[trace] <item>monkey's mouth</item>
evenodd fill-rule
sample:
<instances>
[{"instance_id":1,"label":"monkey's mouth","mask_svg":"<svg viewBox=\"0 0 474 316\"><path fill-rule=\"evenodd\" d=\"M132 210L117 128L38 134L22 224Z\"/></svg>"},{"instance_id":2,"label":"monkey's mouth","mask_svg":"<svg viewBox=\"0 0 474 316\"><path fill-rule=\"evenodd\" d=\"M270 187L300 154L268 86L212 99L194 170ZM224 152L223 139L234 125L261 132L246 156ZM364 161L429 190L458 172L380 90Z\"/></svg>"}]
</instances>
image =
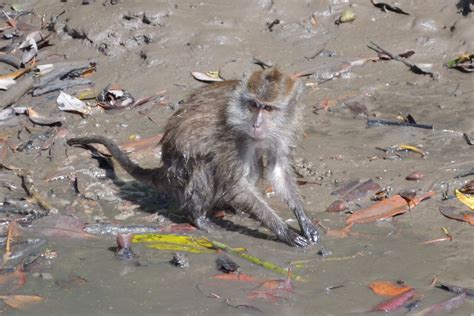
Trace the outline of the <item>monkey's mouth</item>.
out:
<instances>
[{"instance_id":1,"label":"monkey's mouth","mask_svg":"<svg viewBox=\"0 0 474 316\"><path fill-rule=\"evenodd\" d=\"M251 130L250 135L253 139L257 140L261 140L263 139L265 135L264 134L263 128L259 127L259 128L252 127Z\"/></svg>"}]
</instances>

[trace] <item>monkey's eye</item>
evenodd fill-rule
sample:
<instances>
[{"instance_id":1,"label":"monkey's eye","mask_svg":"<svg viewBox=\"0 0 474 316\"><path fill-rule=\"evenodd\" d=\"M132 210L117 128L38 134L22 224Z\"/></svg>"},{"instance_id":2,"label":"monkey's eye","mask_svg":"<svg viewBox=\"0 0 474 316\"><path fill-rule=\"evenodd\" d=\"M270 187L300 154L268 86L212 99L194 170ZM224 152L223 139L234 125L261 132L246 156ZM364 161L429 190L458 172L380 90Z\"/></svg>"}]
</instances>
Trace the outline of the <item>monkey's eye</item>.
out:
<instances>
[{"instance_id":1,"label":"monkey's eye","mask_svg":"<svg viewBox=\"0 0 474 316\"><path fill-rule=\"evenodd\" d=\"M273 109L273 107L269 105L266 105L262 108L266 111L272 111Z\"/></svg>"},{"instance_id":2,"label":"monkey's eye","mask_svg":"<svg viewBox=\"0 0 474 316\"><path fill-rule=\"evenodd\" d=\"M255 101L254 100L250 100L248 104L249 104L249 107L255 109L259 107L258 103Z\"/></svg>"}]
</instances>

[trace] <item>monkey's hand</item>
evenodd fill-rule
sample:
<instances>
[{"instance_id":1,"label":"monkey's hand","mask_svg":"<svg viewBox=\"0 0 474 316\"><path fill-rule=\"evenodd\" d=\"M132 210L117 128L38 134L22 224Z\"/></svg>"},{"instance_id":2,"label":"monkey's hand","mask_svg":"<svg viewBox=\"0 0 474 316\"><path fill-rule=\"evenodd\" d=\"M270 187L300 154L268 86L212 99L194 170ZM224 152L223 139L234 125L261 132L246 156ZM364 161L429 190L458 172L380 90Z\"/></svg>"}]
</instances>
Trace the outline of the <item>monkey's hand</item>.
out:
<instances>
[{"instance_id":1,"label":"monkey's hand","mask_svg":"<svg viewBox=\"0 0 474 316\"><path fill-rule=\"evenodd\" d=\"M294 231L288 227L287 227L285 231L283 231L278 234L277 235L278 239L284 242L285 242L291 246L298 247L307 247L309 244L308 240Z\"/></svg>"},{"instance_id":2,"label":"monkey's hand","mask_svg":"<svg viewBox=\"0 0 474 316\"><path fill-rule=\"evenodd\" d=\"M217 230L217 226L212 223L206 216L200 216L193 220L193 224L200 230L205 231L203 232L209 233L213 231Z\"/></svg>"},{"instance_id":3,"label":"monkey's hand","mask_svg":"<svg viewBox=\"0 0 474 316\"><path fill-rule=\"evenodd\" d=\"M318 229L312 222L308 220L309 221L304 221L301 226L303 226L301 228L305 237L308 239L310 243L319 243L320 239L320 234Z\"/></svg>"}]
</instances>

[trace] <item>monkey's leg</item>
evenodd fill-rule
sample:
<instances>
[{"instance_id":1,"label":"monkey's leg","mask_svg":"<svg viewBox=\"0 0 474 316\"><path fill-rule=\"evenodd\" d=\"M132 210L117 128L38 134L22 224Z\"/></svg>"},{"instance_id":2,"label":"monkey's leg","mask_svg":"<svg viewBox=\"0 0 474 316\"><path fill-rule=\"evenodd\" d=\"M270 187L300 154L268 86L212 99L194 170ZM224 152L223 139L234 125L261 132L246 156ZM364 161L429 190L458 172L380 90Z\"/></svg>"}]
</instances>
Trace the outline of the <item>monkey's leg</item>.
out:
<instances>
[{"instance_id":1,"label":"monkey's leg","mask_svg":"<svg viewBox=\"0 0 474 316\"><path fill-rule=\"evenodd\" d=\"M241 209L255 216L263 225L271 230L277 237L280 240L287 243L292 246L304 247L308 246L308 240L291 229L262 198L262 197L255 193L250 184L246 182L237 186L234 196L231 202L231 206L237 209Z\"/></svg>"},{"instance_id":2,"label":"monkey's leg","mask_svg":"<svg viewBox=\"0 0 474 316\"><path fill-rule=\"evenodd\" d=\"M320 239L320 234L318 230L304 210L302 198L301 198L295 177L289 164L274 163L269 166L271 171L270 178L271 182L276 194L280 196L288 205L294 213L304 236L312 243L318 243ZM282 168L286 165L289 167Z\"/></svg>"},{"instance_id":3,"label":"monkey's leg","mask_svg":"<svg viewBox=\"0 0 474 316\"><path fill-rule=\"evenodd\" d=\"M185 212L190 218L193 224L199 229L209 232L211 229L211 224L207 217L208 212L211 210L213 197L214 184L211 177L208 176L205 167L201 166L195 166L191 175L184 189L181 203Z\"/></svg>"}]
</instances>

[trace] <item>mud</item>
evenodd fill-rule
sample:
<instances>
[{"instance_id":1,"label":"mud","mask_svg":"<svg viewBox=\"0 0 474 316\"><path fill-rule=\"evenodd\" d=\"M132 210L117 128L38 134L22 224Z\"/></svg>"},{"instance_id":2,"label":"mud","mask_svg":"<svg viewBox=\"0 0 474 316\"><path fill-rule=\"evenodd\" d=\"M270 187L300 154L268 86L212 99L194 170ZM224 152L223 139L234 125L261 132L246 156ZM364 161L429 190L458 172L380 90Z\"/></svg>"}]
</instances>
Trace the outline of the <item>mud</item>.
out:
<instances>
[{"instance_id":1,"label":"mud","mask_svg":"<svg viewBox=\"0 0 474 316\"><path fill-rule=\"evenodd\" d=\"M120 262L109 248L115 245L114 237L79 241L51 238L46 248L56 250L58 256L39 265L39 272L51 274L52 280L31 275L20 293L41 295L47 299L45 303L35 306L34 313L40 315L186 315L259 314L255 310L233 307L223 301L226 297L232 305L246 304L257 307L268 315L345 315L367 311L382 301L366 286L373 280L402 280L420 291L423 308L447 299L453 294L429 287L433 279L474 289L473 266L474 229L469 224L444 218L438 210L442 204L464 208L454 197L453 192L474 177L454 178L457 174L474 168L473 146L468 145L462 134L474 135L473 119L474 81L472 75L447 68L442 65L460 53L474 51L473 14L461 15L458 1L426 0L396 2L408 15L380 11L368 1L323 0L309 1L246 0L238 1L117 1L97 0L82 6L82 0L8 1L36 14L25 19L38 26L42 15L46 21L64 11L54 26L53 45L43 50L41 63L94 60L98 70L91 77L97 92L114 82L138 98L166 90L166 98L132 109L104 111L96 107L90 116L59 112L56 103L57 91L41 97L24 96L17 104L33 107L43 114L60 118L68 137L95 134L107 135L122 144L131 138L152 136L161 133L167 119L191 89L202 84L190 77L190 71L218 70L224 79L234 79L257 67L251 63L253 57L276 64L288 72L316 71L306 81L307 87L301 103L305 105L304 132L296 154L299 174L314 181L301 186L307 210L314 219L331 228L343 228L346 214L324 212L335 199L331 192L354 179L372 179L383 187L391 187L395 194L412 188L419 194L433 189L441 191L450 184L448 201L443 201L440 193L410 211L390 221L354 226L350 237L341 239L322 236L324 247L333 254L322 258L317 245L306 250L291 248L272 239L268 231L249 218L227 213L224 227L203 235L236 247L244 247L259 257L286 267L293 261L304 260L305 264L294 269L306 282L295 282L295 293L278 302L248 299L245 291L255 288L254 284L214 280L216 255L188 254L190 267L181 269L168 263L174 254L134 245L134 251L141 257L135 262ZM131 224L167 224L183 220L168 201L133 181L118 169L116 178L111 169L82 149L67 147L63 138L57 140L50 150L41 150L50 128L32 125L24 115L0 124L1 132L16 144L31 142L26 150L9 155L5 163L31 170L37 187L61 213L74 215L90 223L98 221ZM403 63L395 61L368 62L319 85L314 83L345 63L377 56L366 46L372 41L395 54L414 50L409 62L428 65L434 77L411 73ZM409 113L420 123L434 125L433 130L391 126L367 127L366 116L394 120ZM19 178L7 170L0 170L0 199L25 197ZM400 159L385 159L381 149L399 144L416 145L428 153L423 159L417 153L402 153ZM263 280L282 277L234 257L241 271ZM143 165L154 166L159 158L159 148L130 154ZM356 13L356 21L338 25L334 23L343 9L348 7ZM269 201L292 225L297 223L276 197L268 196ZM441 227L447 228L454 240L425 245L423 241L444 237ZM474 308L473 300L467 300L454 314L469 315ZM404 178L415 170L425 175L421 181L408 181ZM79 284L69 280L77 276L87 281ZM74 183L83 195L76 196ZM30 135L22 126L30 127Z\"/></svg>"}]
</instances>

